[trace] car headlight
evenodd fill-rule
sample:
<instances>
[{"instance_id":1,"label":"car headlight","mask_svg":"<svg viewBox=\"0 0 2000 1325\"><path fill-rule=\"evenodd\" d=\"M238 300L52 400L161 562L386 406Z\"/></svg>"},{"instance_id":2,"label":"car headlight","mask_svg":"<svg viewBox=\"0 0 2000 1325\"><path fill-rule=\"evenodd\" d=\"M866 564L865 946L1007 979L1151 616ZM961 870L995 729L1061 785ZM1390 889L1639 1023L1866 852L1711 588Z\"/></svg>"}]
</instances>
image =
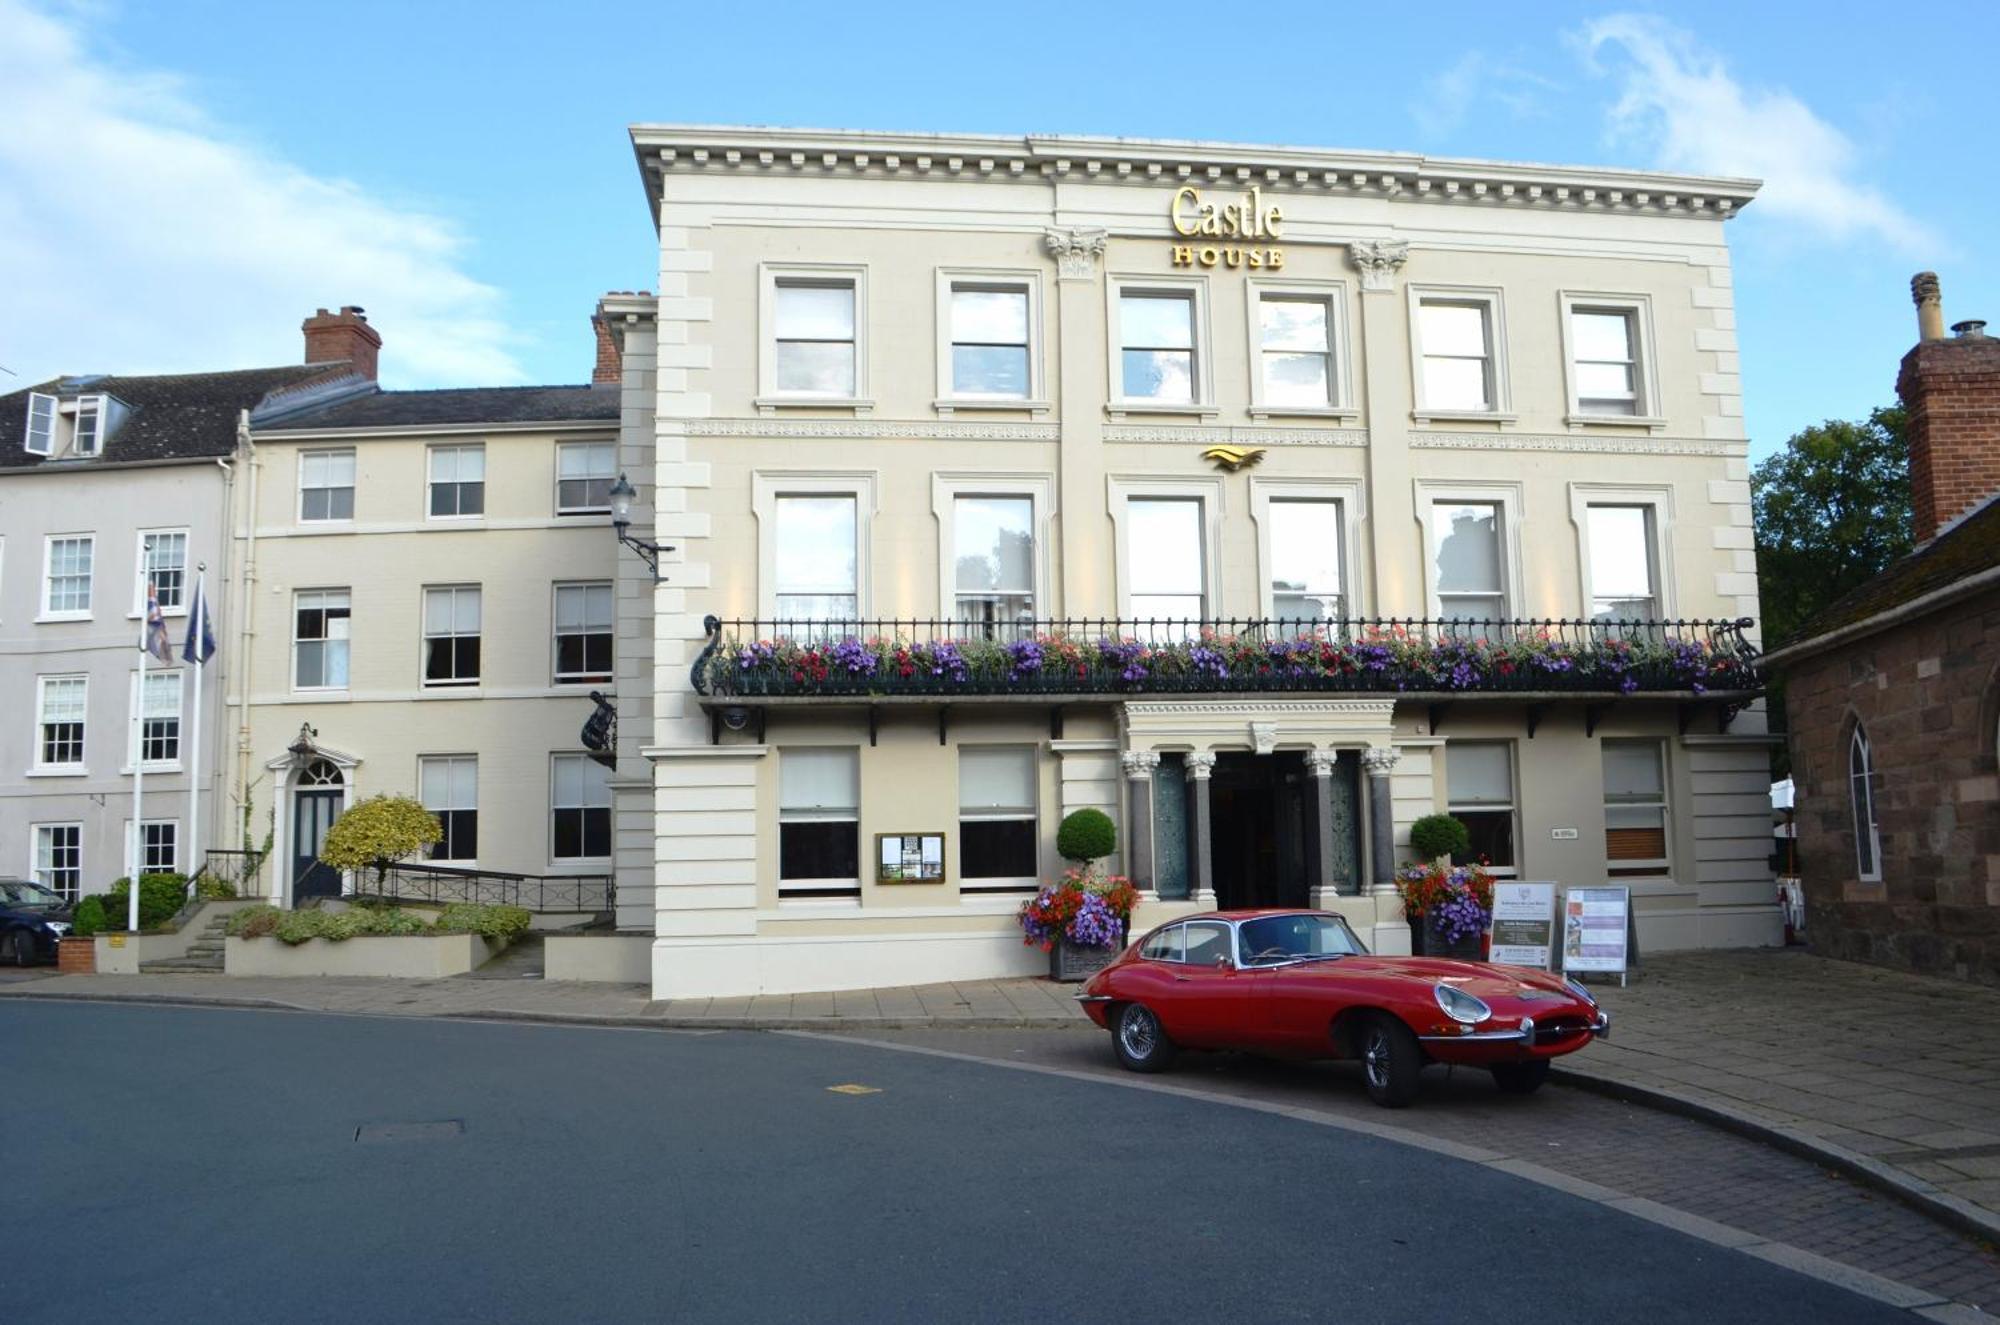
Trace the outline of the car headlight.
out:
<instances>
[{"instance_id":1,"label":"car headlight","mask_svg":"<svg viewBox=\"0 0 2000 1325\"><path fill-rule=\"evenodd\" d=\"M1587 988L1574 978L1566 977L1565 984L1569 991L1584 1002L1592 1006L1596 1006L1597 1001Z\"/></svg>"},{"instance_id":2,"label":"car headlight","mask_svg":"<svg viewBox=\"0 0 2000 1325\"><path fill-rule=\"evenodd\" d=\"M1492 1016L1491 1008L1480 999L1448 985L1440 984L1434 987L1434 997L1441 1010L1448 1016L1457 1021L1468 1025L1483 1022Z\"/></svg>"},{"instance_id":3,"label":"car headlight","mask_svg":"<svg viewBox=\"0 0 2000 1325\"><path fill-rule=\"evenodd\" d=\"M52 935L59 939L66 935L71 927L70 922L46 921L45 925Z\"/></svg>"}]
</instances>

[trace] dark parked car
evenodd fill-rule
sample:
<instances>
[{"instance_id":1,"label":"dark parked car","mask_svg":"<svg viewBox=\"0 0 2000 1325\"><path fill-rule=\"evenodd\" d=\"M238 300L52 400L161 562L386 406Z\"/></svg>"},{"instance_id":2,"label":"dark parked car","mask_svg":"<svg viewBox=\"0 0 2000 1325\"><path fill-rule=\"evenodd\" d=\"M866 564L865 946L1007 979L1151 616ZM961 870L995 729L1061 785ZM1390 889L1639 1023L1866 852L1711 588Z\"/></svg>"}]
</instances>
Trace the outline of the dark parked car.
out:
<instances>
[{"instance_id":1,"label":"dark parked car","mask_svg":"<svg viewBox=\"0 0 2000 1325\"><path fill-rule=\"evenodd\" d=\"M58 894L37 883L16 879L0 879L0 962L23 966L39 961L55 961L57 940L66 935L71 928L72 912L70 904Z\"/></svg>"}]
</instances>

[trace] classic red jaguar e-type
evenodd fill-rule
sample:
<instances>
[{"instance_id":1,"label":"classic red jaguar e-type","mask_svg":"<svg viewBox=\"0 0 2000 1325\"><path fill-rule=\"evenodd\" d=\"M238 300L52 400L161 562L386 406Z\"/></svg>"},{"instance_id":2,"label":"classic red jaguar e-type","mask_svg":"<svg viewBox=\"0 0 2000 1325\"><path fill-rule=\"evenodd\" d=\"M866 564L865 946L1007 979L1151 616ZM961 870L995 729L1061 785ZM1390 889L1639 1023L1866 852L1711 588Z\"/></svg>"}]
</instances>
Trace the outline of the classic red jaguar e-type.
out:
<instances>
[{"instance_id":1,"label":"classic red jaguar e-type","mask_svg":"<svg viewBox=\"0 0 2000 1325\"><path fill-rule=\"evenodd\" d=\"M1168 1068L1177 1049L1244 1050L1296 1058L1359 1058L1370 1097L1388 1107L1404 1107L1415 1097L1420 1070L1430 1061L1487 1068L1505 1093L1529 1094L1543 1085L1552 1060L1609 1033L1609 1017L1580 983L1541 970L1456 960L1371 955L1340 915L1321 911L1248 910L1202 913L1160 925L1087 981L1078 998L1093 1021L1110 1031L1119 1061L1134 1071L1157 1072Z\"/></svg>"}]
</instances>

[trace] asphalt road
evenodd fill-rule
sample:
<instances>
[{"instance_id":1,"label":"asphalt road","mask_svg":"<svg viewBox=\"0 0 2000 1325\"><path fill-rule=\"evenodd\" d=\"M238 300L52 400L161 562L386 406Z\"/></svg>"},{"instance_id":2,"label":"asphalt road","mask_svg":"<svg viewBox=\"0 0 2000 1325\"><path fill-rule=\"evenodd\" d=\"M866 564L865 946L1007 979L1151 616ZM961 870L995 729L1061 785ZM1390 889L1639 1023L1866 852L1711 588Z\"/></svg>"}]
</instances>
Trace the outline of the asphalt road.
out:
<instances>
[{"instance_id":1,"label":"asphalt road","mask_svg":"<svg viewBox=\"0 0 2000 1325\"><path fill-rule=\"evenodd\" d=\"M1800 1275L1482 1167L1365 1136L1210 1103L834 1041L743 1033L691 1034L128 1006L0 1003L0 1318L10 1322L993 1321L1210 1319L1499 1322L1643 1315L1649 1323L1908 1321L1908 1315Z\"/></svg>"}]
</instances>

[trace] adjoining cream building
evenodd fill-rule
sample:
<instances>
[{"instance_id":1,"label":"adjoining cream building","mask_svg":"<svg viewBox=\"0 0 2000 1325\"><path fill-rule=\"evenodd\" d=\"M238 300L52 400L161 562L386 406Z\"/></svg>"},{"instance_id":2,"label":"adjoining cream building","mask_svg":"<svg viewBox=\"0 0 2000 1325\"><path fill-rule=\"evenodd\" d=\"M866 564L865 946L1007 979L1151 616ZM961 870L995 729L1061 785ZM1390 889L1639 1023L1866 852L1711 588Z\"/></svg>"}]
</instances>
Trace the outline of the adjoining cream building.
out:
<instances>
[{"instance_id":1,"label":"adjoining cream building","mask_svg":"<svg viewBox=\"0 0 2000 1325\"><path fill-rule=\"evenodd\" d=\"M1119 868L1145 890L1139 925L1202 906L1315 902L1338 909L1384 952L1409 942L1390 882L1417 816L1452 811L1503 876L1632 886L1642 949L1767 943L1781 934L1768 858L1767 748L1752 672L1757 603L1726 221L1753 198L1754 181L1204 142L919 135L640 125L630 132L660 238L658 296L610 295L597 310L623 351L620 467L637 489L632 537L662 546L657 571L628 551L616 561L621 719L613 828L621 901L653 883L649 971L658 998L846 988L1030 972L1043 958L1020 943L1014 909L1061 866L1053 842L1064 813L1098 806L1120 825ZM1652 661L1623 670L1605 661L1622 642Z\"/></svg>"}]
</instances>

